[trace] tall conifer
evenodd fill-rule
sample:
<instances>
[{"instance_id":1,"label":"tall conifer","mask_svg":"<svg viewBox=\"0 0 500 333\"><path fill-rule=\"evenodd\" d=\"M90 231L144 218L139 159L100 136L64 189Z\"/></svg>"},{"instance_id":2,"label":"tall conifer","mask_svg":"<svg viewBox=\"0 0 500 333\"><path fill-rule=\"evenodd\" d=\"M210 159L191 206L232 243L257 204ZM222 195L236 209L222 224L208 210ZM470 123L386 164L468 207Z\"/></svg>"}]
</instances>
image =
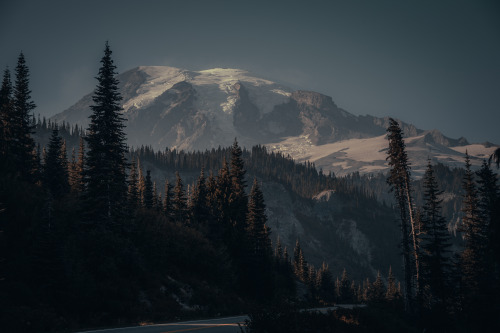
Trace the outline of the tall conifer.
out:
<instances>
[{"instance_id":1,"label":"tall conifer","mask_svg":"<svg viewBox=\"0 0 500 333\"><path fill-rule=\"evenodd\" d=\"M431 295L427 295L432 303L438 302L442 307L446 299L449 285L449 274L451 267L449 256L451 244L451 238L448 231L446 219L442 215L441 200L440 197L443 192L439 190L432 165L429 160L424 177L423 183L424 191L423 195L424 203L422 209L421 220L422 224L423 240L421 244L422 266L422 276L424 283L429 286Z\"/></svg>"},{"instance_id":2,"label":"tall conifer","mask_svg":"<svg viewBox=\"0 0 500 333\"><path fill-rule=\"evenodd\" d=\"M390 172L387 181L394 194L400 213L402 242L403 262L405 277L405 307L408 312L413 312L415 309L413 302L414 298L414 284L418 291L420 282L419 271L419 261L417 231L412 197L410 167L403 138L403 133L397 121L391 118L389 120L389 126L387 130L389 143L388 155L387 159L390 167Z\"/></svg>"},{"instance_id":3,"label":"tall conifer","mask_svg":"<svg viewBox=\"0 0 500 333\"><path fill-rule=\"evenodd\" d=\"M52 132L46 156L43 175L43 181L44 187L48 189L52 197L59 198L69 192L69 188L67 166L67 162L65 159L65 154L62 153L63 145L63 140L59 135L58 126L56 125Z\"/></svg>"},{"instance_id":4,"label":"tall conifer","mask_svg":"<svg viewBox=\"0 0 500 333\"><path fill-rule=\"evenodd\" d=\"M127 196L127 177L126 173L127 165L126 158L127 148L125 143L124 120L120 113L122 109L120 102L122 98L118 90L118 81L115 77L115 66L111 57L112 52L106 42L103 58L101 60L102 65L97 76L98 84L92 97L94 103L91 107L92 112L86 140L88 145L88 150L86 162L87 200L87 209L90 218L96 222L101 221L107 221L113 223L119 223L124 214Z\"/></svg>"},{"instance_id":5,"label":"tall conifer","mask_svg":"<svg viewBox=\"0 0 500 333\"><path fill-rule=\"evenodd\" d=\"M189 222L187 218L187 200L182 180L178 172L176 172L176 184L173 191L172 205L173 217L176 222L187 223Z\"/></svg>"},{"instance_id":6,"label":"tall conifer","mask_svg":"<svg viewBox=\"0 0 500 333\"><path fill-rule=\"evenodd\" d=\"M31 91L29 88L29 70L26 64L22 51L19 56L15 72L16 78L13 93L13 111L11 133L12 150L16 169L23 179L33 181L32 173L34 161L35 162L33 153L35 146L34 140L31 136L35 125L32 121L32 112L36 105L31 99Z\"/></svg>"},{"instance_id":7,"label":"tall conifer","mask_svg":"<svg viewBox=\"0 0 500 333\"><path fill-rule=\"evenodd\" d=\"M12 162L12 146L11 139L12 141L13 111L12 86L10 75L10 72L7 67L4 72L2 83L0 90L0 170L3 174L9 169L13 169Z\"/></svg>"}]
</instances>

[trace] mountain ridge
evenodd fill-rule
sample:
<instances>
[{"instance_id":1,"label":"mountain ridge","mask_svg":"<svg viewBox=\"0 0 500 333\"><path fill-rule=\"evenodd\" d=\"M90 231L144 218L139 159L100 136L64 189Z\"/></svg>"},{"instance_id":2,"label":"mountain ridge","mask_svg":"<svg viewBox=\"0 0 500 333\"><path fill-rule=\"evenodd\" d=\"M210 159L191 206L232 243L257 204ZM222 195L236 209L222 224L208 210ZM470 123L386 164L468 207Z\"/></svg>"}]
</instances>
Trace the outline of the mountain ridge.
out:
<instances>
[{"instance_id":1,"label":"mountain ridge","mask_svg":"<svg viewBox=\"0 0 500 333\"><path fill-rule=\"evenodd\" d=\"M123 114L128 120L126 131L129 146L149 145L161 150L167 147L186 150L203 150L230 144L236 136L242 146L249 147L258 144L266 145L272 150L285 152L300 162L308 160L315 163L325 171L332 171L340 175L357 171L363 173L386 171L385 158L380 158L387 144L381 144L390 117L356 116L338 107L331 97L315 92L303 90L293 90L269 80L259 78L246 71L238 69L220 68L198 71L192 71L166 66L140 66L117 75L123 99ZM410 161L416 166L417 176L429 158L434 161L457 167L463 161L463 147L471 146L465 138L453 139L445 136L437 130L426 131L400 121L409 149ZM93 95L89 94L68 109L51 118L58 122L64 121L86 127ZM491 144L483 144L481 149L476 146L472 155L473 164L477 165L498 146ZM360 143L368 144L369 140L375 150L365 154ZM371 154L372 160L366 159Z\"/></svg>"}]
</instances>

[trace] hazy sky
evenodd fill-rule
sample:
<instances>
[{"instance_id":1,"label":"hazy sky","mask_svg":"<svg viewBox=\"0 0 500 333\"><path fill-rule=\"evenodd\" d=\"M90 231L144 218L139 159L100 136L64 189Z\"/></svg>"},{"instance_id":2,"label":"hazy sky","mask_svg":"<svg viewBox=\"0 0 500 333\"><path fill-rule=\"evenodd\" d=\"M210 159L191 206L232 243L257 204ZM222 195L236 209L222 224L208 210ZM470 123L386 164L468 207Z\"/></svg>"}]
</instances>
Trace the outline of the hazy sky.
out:
<instances>
[{"instance_id":1,"label":"hazy sky","mask_svg":"<svg viewBox=\"0 0 500 333\"><path fill-rule=\"evenodd\" d=\"M159 1L90 1L44 1L0 0L0 66L14 69L20 50L24 52L31 74L32 97L37 105L36 113L49 116L62 111L93 90L105 41L109 41L119 73L140 65L165 65L195 70L217 67L237 67L296 88L316 91L331 96L337 105L356 115L394 116L423 129L440 129L445 135L455 138L464 136L473 142L491 141L500 144L500 1L459 0L327 1L260 1L254 0L209 1L169 0Z\"/></svg>"}]
</instances>

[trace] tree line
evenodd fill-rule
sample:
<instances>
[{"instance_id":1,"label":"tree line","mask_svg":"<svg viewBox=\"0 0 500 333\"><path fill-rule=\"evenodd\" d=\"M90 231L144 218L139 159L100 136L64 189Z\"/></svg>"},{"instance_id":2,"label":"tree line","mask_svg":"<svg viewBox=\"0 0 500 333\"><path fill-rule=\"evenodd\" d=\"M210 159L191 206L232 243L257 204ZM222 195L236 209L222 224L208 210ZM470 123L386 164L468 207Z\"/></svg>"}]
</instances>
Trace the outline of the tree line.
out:
<instances>
[{"instance_id":1,"label":"tree line","mask_svg":"<svg viewBox=\"0 0 500 333\"><path fill-rule=\"evenodd\" d=\"M401 244L405 275L403 292L406 311L417 319L422 327L438 331L448 328L452 319L469 330L478 329L488 330L498 323L495 313L498 313L498 286L500 282L500 252L498 247L500 219L500 193L496 175L492 170L490 164L485 160L480 169L475 174L471 169L470 159L467 153L465 159L465 171L462 182L463 190L462 218L458 228L463 240L463 250L454 254L450 250L451 238L446 221L442 214L442 192L439 188L433 167L429 161L423 180L423 204L420 208L415 205L411 177L411 168L409 164L402 131L396 120L390 118L390 125L387 130L389 143L388 162L391 168L387 181L394 195L399 211L401 234Z\"/></svg>"}]
</instances>

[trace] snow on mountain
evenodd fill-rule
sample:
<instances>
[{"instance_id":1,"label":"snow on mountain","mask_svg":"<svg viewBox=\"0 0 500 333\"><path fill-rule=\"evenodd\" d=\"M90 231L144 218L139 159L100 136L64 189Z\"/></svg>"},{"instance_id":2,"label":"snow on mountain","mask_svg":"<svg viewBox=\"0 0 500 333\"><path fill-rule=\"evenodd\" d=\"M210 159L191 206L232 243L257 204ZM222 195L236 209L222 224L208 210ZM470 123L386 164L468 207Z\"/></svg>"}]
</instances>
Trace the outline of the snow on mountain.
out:
<instances>
[{"instance_id":1,"label":"snow on mountain","mask_svg":"<svg viewBox=\"0 0 500 333\"><path fill-rule=\"evenodd\" d=\"M264 144L272 150L284 152L299 161L311 160L326 172L332 171L339 175L356 171L363 173L381 172L388 170L385 162L387 145L385 134L389 119L369 116L355 116L337 107L330 97L318 93L306 91L295 91L271 81L257 77L246 71L238 69L218 68L199 71L193 71L163 66L142 66L118 75L123 101L123 114L128 120L126 128L129 146L152 145L156 150L168 147L187 150L201 150L230 145L236 137L242 146L249 148L256 144ZM417 176L423 172L428 158L452 166L462 166L466 149L471 154L473 165L479 165L482 159L488 157L497 146L489 144L470 144L464 139L452 139L446 137L436 130L424 131L402 122L410 161ZM93 94L88 94L67 110L53 117L55 121L87 126Z\"/></svg>"}]
</instances>

